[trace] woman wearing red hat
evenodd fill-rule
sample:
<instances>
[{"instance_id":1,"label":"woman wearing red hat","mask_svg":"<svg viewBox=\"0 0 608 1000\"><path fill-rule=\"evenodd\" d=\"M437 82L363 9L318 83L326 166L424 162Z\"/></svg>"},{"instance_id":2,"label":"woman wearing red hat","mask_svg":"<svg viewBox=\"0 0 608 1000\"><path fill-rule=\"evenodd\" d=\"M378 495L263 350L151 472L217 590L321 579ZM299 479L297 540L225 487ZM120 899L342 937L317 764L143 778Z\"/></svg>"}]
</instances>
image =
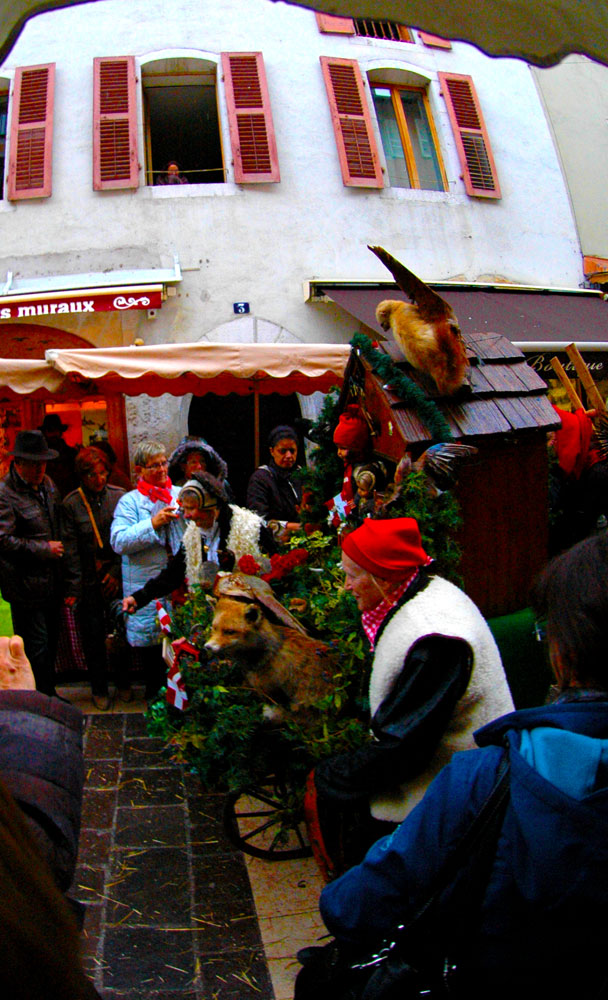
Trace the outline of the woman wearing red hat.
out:
<instances>
[{"instance_id":1,"label":"woman wearing red hat","mask_svg":"<svg viewBox=\"0 0 608 1000\"><path fill-rule=\"evenodd\" d=\"M423 796L430 782L456 751L474 747L473 731L514 708L497 647L489 628L475 604L461 590L432 571L431 560L422 547L418 525L414 518L383 519L369 519L342 539L342 565L345 575L345 588L355 596L362 618L362 624L374 652L369 694L373 742L355 752L331 758L317 766L314 776L318 810L324 839L336 836L335 813L354 806L357 835L339 863L348 865L360 860L363 851L385 830L401 822ZM325 841L326 852L335 859L335 845Z\"/></svg>"}]
</instances>

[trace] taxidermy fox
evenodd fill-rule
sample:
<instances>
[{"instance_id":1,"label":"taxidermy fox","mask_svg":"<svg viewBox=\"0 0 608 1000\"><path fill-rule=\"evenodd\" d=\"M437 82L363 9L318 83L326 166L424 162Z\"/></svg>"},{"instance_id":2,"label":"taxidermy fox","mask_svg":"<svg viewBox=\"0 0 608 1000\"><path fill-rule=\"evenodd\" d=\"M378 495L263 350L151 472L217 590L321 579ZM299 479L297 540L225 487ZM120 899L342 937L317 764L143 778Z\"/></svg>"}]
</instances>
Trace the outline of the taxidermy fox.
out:
<instances>
[{"instance_id":1,"label":"taxidermy fox","mask_svg":"<svg viewBox=\"0 0 608 1000\"><path fill-rule=\"evenodd\" d=\"M440 395L451 396L464 384L468 366L466 351L455 314L447 302L382 248L369 246L370 250L391 270L399 287L408 295L412 304L396 300L382 300L376 310L376 318L384 330L390 330L408 362L416 369L432 376Z\"/></svg>"},{"instance_id":2,"label":"taxidermy fox","mask_svg":"<svg viewBox=\"0 0 608 1000\"><path fill-rule=\"evenodd\" d=\"M264 717L272 722L281 722L289 712L299 713L300 721L304 723L310 706L332 690L333 668L330 651L328 646L293 628L271 622L259 604L221 596L217 602L209 640L204 646L207 651L242 665L248 683L267 703L264 708Z\"/></svg>"}]
</instances>

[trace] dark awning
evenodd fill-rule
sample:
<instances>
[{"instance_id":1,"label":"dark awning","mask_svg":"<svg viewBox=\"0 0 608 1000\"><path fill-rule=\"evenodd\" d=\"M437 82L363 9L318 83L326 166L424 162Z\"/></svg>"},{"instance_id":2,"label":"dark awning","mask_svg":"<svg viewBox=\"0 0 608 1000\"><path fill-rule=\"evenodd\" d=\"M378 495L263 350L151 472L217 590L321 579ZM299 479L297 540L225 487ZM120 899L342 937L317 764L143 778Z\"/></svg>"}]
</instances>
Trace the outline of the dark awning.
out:
<instances>
[{"instance_id":1,"label":"dark awning","mask_svg":"<svg viewBox=\"0 0 608 1000\"><path fill-rule=\"evenodd\" d=\"M464 333L498 333L525 350L537 350L554 345L557 351L559 344L592 344L596 351L601 343L608 350L608 304L601 293L593 291L570 292L552 291L498 290L491 288L449 287L433 283L434 288L447 300L454 310ZM314 282L314 291L316 295L323 293L372 330L382 335L382 331L375 318L375 308L382 299L391 298L409 300L396 286L387 284L371 287L347 287L319 280Z\"/></svg>"}]
</instances>

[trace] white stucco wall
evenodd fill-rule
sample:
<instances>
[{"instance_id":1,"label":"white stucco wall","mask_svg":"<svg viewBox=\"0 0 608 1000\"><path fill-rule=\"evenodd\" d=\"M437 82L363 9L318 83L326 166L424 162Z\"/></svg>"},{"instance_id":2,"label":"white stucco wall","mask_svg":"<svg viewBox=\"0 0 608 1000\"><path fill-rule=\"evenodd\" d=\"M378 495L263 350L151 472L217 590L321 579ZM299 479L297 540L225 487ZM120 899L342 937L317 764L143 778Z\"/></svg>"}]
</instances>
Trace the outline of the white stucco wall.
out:
<instances>
[{"instance_id":1,"label":"white stucco wall","mask_svg":"<svg viewBox=\"0 0 608 1000\"><path fill-rule=\"evenodd\" d=\"M380 243L423 278L498 281L573 288L583 280L578 239L557 156L530 69L522 61L489 59L470 46L455 43L451 52L423 46L320 34L312 11L266 0L108 0L51 12L30 20L0 75L11 79L16 66L56 62L52 197L43 201L0 202L0 223L3 235L0 271L23 276L171 265L177 252L183 271L183 283L151 322L144 313L115 322L110 336L107 318L87 318L86 327L73 318L68 328L98 344L143 338L147 343L230 339L234 301L250 302L256 338L273 340L348 341L357 323L334 306L304 302L302 282L314 278L388 280L389 274L368 250L367 243ZM148 60L181 54L218 61L222 51L263 51L282 176L279 184L234 185L223 86L219 83L219 108L228 180L226 184L97 192L92 189L92 68L94 56L135 55L139 67ZM428 78L430 102L449 183L446 193L389 188L379 191L344 187L320 65L320 54L358 60L362 73L379 68L410 69ZM465 195L455 144L437 79L438 70L471 74L482 106L502 189L500 202ZM144 164L142 116L139 108L140 164Z\"/></svg>"}]
</instances>

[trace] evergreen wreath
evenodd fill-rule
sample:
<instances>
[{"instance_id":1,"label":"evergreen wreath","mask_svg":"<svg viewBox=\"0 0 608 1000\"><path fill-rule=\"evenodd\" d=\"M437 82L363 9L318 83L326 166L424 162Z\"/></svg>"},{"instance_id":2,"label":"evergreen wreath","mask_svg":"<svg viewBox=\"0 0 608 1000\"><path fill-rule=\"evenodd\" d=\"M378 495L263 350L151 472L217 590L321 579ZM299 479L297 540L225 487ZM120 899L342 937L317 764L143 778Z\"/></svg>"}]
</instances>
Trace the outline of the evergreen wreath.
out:
<instances>
[{"instance_id":1,"label":"evergreen wreath","mask_svg":"<svg viewBox=\"0 0 608 1000\"><path fill-rule=\"evenodd\" d=\"M367 336L357 332L350 341L351 346L362 354L385 384L390 384L397 396L416 411L420 418L429 429L434 443L452 440L453 436L445 419L435 402L427 397L424 391L406 375L402 373L390 357L376 350Z\"/></svg>"}]
</instances>

